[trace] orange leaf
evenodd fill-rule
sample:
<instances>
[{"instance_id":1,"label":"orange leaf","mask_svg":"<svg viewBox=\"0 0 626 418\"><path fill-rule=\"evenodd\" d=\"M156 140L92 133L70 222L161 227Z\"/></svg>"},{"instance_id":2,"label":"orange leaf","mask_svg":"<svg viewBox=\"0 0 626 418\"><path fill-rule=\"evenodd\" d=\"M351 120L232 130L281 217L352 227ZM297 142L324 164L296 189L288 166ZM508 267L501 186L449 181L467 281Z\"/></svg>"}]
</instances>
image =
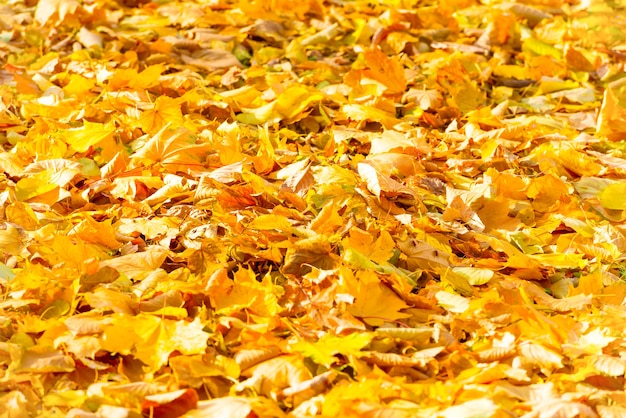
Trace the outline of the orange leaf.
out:
<instances>
[{"instance_id":1,"label":"orange leaf","mask_svg":"<svg viewBox=\"0 0 626 418\"><path fill-rule=\"evenodd\" d=\"M115 233L113 229L111 219L100 222L95 221L92 217L85 215L85 219L81 222L73 229L71 234L76 236L89 243L98 244L111 249L116 249L120 248L122 244L118 241L117 241Z\"/></svg>"},{"instance_id":2,"label":"orange leaf","mask_svg":"<svg viewBox=\"0 0 626 418\"><path fill-rule=\"evenodd\" d=\"M143 414L156 418L175 418L179 417L188 411L196 408L198 403L198 393L192 388L188 388L162 394L152 395L146 396L141 406Z\"/></svg>"},{"instance_id":3,"label":"orange leaf","mask_svg":"<svg viewBox=\"0 0 626 418\"><path fill-rule=\"evenodd\" d=\"M369 68L363 72L366 77L372 79L381 83L387 87L387 94L399 94L405 92L407 81L402 67L397 60L391 58L386 55L378 48L372 48L367 50L363 53L364 59Z\"/></svg>"},{"instance_id":4,"label":"orange leaf","mask_svg":"<svg viewBox=\"0 0 626 418\"><path fill-rule=\"evenodd\" d=\"M149 133L155 132L167 125L173 129L180 127L185 122L180 107L180 100L171 98L166 96L160 96L155 101L152 109L144 111L141 116L139 122L141 127L144 132Z\"/></svg>"}]
</instances>

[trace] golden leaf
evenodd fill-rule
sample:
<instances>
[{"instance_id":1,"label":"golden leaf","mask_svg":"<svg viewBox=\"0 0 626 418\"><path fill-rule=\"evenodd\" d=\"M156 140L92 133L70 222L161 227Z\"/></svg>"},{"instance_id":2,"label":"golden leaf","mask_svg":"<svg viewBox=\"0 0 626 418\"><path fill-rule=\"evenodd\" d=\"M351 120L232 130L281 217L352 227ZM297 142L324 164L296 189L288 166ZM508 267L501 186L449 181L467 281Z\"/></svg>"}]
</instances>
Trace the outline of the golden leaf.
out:
<instances>
[{"instance_id":1,"label":"golden leaf","mask_svg":"<svg viewBox=\"0 0 626 418\"><path fill-rule=\"evenodd\" d=\"M198 394L192 387L171 392L152 395L147 395L142 403L142 413L154 416L179 416L197 407L198 399Z\"/></svg>"},{"instance_id":2,"label":"golden leaf","mask_svg":"<svg viewBox=\"0 0 626 418\"><path fill-rule=\"evenodd\" d=\"M365 346L369 344L373 337L371 334L360 333L353 333L345 337L335 336L331 334L326 334L317 341L313 343L305 341L297 341L289 345L290 349L294 352L298 352L304 356L309 357L315 362L328 368L338 360L335 354L350 355L358 355Z\"/></svg>"},{"instance_id":3,"label":"golden leaf","mask_svg":"<svg viewBox=\"0 0 626 418\"><path fill-rule=\"evenodd\" d=\"M234 359L243 372L249 368L266 360L270 359L279 355L281 350L277 347L263 347L265 348L243 350L239 351L235 354Z\"/></svg>"},{"instance_id":4,"label":"golden leaf","mask_svg":"<svg viewBox=\"0 0 626 418\"><path fill-rule=\"evenodd\" d=\"M207 144L197 143L185 130L171 131L168 123L152 136L132 155L131 162L131 166L139 166L160 163L167 171L172 172L183 171L183 172L199 170L202 165L201 161L205 153L209 151L211 147Z\"/></svg>"},{"instance_id":5,"label":"golden leaf","mask_svg":"<svg viewBox=\"0 0 626 418\"><path fill-rule=\"evenodd\" d=\"M17 182L15 190L16 196L19 201L27 201L33 198L44 196L48 193L57 190L58 186L53 181L54 173L50 170L43 170L38 173L22 179Z\"/></svg>"},{"instance_id":6,"label":"golden leaf","mask_svg":"<svg viewBox=\"0 0 626 418\"><path fill-rule=\"evenodd\" d=\"M175 129L179 127L185 122L180 107L180 101L166 96L160 96L155 101L152 108L143 112L141 115L139 122L141 127L144 132L149 133L157 132L165 126L167 125L170 129Z\"/></svg>"},{"instance_id":7,"label":"golden leaf","mask_svg":"<svg viewBox=\"0 0 626 418\"><path fill-rule=\"evenodd\" d=\"M217 312L227 315L247 309L257 315L270 316L276 315L280 310L278 303L278 299L274 291L274 287L269 276L264 277L262 281L258 282L252 270L240 269L235 274L233 287L225 294L216 294L212 295L214 305Z\"/></svg>"},{"instance_id":8,"label":"golden leaf","mask_svg":"<svg viewBox=\"0 0 626 418\"><path fill-rule=\"evenodd\" d=\"M330 253L331 251L331 245L327 237L320 235L316 235L312 237L299 240L289 247L285 256L284 263L282 271L287 274L303 274L310 269L311 266L323 269L330 269L337 263Z\"/></svg>"},{"instance_id":9,"label":"golden leaf","mask_svg":"<svg viewBox=\"0 0 626 418\"><path fill-rule=\"evenodd\" d=\"M283 216L270 214L263 214L255 218L248 226L248 228L264 231L276 230L277 231L287 232L291 229L291 224L287 218Z\"/></svg>"},{"instance_id":10,"label":"golden leaf","mask_svg":"<svg viewBox=\"0 0 626 418\"><path fill-rule=\"evenodd\" d=\"M27 241L27 236L23 233L16 227L12 224L4 222L0 226L0 248L5 254L16 255L20 254L25 245Z\"/></svg>"},{"instance_id":11,"label":"golden leaf","mask_svg":"<svg viewBox=\"0 0 626 418\"><path fill-rule=\"evenodd\" d=\"M615 182L607 185L600 193L598 197L603 207L614 210L622 210L626 209L626 182Z\"/></svg>"},{"instance_id":12,"label":"golden leaf","mask_svg":"<svg viewBox=\"0 0 626 418\"><path fill-rule=\"evenodd\" d=\"M67 130L65 134L65 138L68 144L75 150L79 152L86 152L90 147L94 147L112 137L115 131L115 127L111 124L92 123L86 120L83 126L84 127Z\"/></svg>"},{"instance_id":13,"label":"golden leaf","mask_svg":"<svg viewBox=\"0 0 626 418\"><path fill-rule=\"evenodd\" d=\"M370 78L383 84L387 87L386 93L391 94L398 94L404 92L407 84L404 72L398 62L384 54L379 48L372 48L367 50L363 53L363 57L368 67L363 73L365 77Z\"/></svg>"},{"instance_id":14,"label":"golden leaf","mask_svg":"<svg viewBox=\"0 0 626 418\"><path fill-rule=\"evenodd\" d=\"M121 256L100 262L100 267L110 267L127 276L135 280L142 280L144 279L161 267L168 255L168 251L158 247L154 247L144 252L135 253Z\"/></svg>"},{"instance_id":15,"label":"golden leaf","mask_svg":"<svg viewBox=\"0 0 626 418\"><path fill-rule=\"evenodd\" d=\"M347 306L347 311L354 316L360 318L368 324L380 326L387 322L391 322L403 318L411 316L400 311L409 307L395 295L396 294L383 284L375 273L365 270L357 272L357 278L354 283L351 281L347 283L350 294L355 297L354 303Z\"/></svg>"},{"instance_id":16,"label":"golden leaf","mask_svg":"<svg viewBox=\"0 0 626 418\"><path fill-rule=\"evenodd\" d=\"M118 249L123 245L116 239L116 234L112 226L112 220L110 219L100 222L96 222L91 216L87 216L71 231L71 235L74 235L82 239L87 242L104 246L111 249Z\"/></svg>"},{"instance_id":17,"label":"golden leaf","mask_svg":"<svg viewBox=\"0 0 626 418\"><path fill-rule=\"evenodd\" d=\"M610 83L604 92L604 96L600 111L596 133L614 140L622 137L626 132L626 122L623 121L626 119L626 79L619 79Z\"/></svg>"}]
</instances>

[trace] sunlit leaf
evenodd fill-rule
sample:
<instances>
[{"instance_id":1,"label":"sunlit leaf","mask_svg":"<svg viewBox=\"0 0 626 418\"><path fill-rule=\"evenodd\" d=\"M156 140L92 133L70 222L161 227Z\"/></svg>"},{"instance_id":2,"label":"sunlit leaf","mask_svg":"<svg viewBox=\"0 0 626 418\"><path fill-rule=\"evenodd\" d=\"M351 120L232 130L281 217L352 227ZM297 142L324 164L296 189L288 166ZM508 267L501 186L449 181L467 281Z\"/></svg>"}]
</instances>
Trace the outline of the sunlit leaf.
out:
<instances>
[{"instance_id":1,"label":"sunlit leaf","mask_svg":"<svg viewBox=\"0 0 626 418\"><path fill-rule=\"evenodd\" d=\"M447 310L454 313L463 313L470 307L469 300L461 296L452 293L441 291L435 295L440 306L444 307Z\"/></svg>"},{"instance_id":2,"label":"sunlit leaf","mask_svg":"<svg viewBox=\"0 0 626 418\"><path fill-rule=\"evenodd\" d=\"M65 137L68 144L72 146L72 148L79 152L86 152L91 146L96 146L103 141L111 137L115 131L114 126L105 124L93 123L86 121L83 127L69 130L66 132Z\"/></svg>"},{"instance_id":3,"label":"sunlit leaf","mask_svg":"<svg viewBox=\"0 0 626 418\"><path fill-rule=\"evenodd\" d=\"M626 371L626 362L621 359L603 355L594 358L593 363L594 367L599 371L609 376L622 376Z\"/></svg>"},{"instance_id":4,"label":"sunlit leaf","mask_svg":"<svg viewBox=\"0 0 626 418\"><path fill-rule=\"evenodd\" d=\"M22 357L17 370L21 372L49 373L58 372L72 372L75 368L75 363L71 357L44 347L33 347L26 351Z\"/></svg>"},{"instance_id":5,"label":"sunlit leaf","mask_svg":"<svg viewBox=\"0 0 626 418\"><path fill-rule=\"evenodd\" d=\"M373 325L381 325L384 323L408 317L409 315L399 311L409 307L388 288L382 284L378 277L374 273L367 271L362 271L358 278L358 283L350 284L349 288L355 299L354 303L348 306L348 312L357 317L361 318L367 323Z\"/></svg>"},{"instance_id":6,"label":"sunlit leaf","mask_svg":"<svg viewBox=\"0 0 626 418\"><path fill-rule=\"evenodd\" d=\"M16 186L16 196L19 201L26 201L34 197L40 196L59 188L53 181L54 173L49 170L45 170L33 175L19 180Z\"/></svg>"},{"instance_id":7,"label":"sunlit leaf","mask_svg":"<svg viewBox=\"0 0 626 418\"><path fill-rule=\"evenodd\" d=\"M360 334L354 333L346 337L340 337L327 334L314 343L310 343L305 341L298 341L290 345L291 349L311 358L316 363L329 367L337 360L335 354L349 355L356 354L371 341L373 335L367 334Z\"/></svg>"},{"instance_id":8,"label":"sunlit leaf","mask_svg":"<svg viewBox=\"0 0 626 418\"><path fill-rule=\"evenodd\" d=\"M163 263L168 254L164 249L154 248L150 250L140 253L129 254L108 260L100 261L100 267L110 267L136 280L142 280L152 273L156 271Z\"/></svg>"},{"instance_id":9,"label":"sunlit leaf","mask_svg":"<svg viewBox=\"0 0 626 418\"><path fill-rule=\"evenodd\" d=\"M0 354L2 389L0 415L94 417L331 417L623 417L625 358L622 352L626 293L626 110L624 0L573 2L546 0L515 2L475 1L167 0L25 0L0 3Z\"/></svg>"},{"instance_id":10,"label":"sunlit leaf","mask_svg":"<svg viewBox=\"0 0 626 418\"><path fill-rule=\"evenodd\" d=\"M237 312L244 309L248 309L252 312L259 315L266 315L270 316L278 313L281 310L277 303L277 297L273 292L273 286L267 275L260 284L256 279L253 272L249 270L239 270L235 275L234 284L227 294L214 294L216 310L221 313L226 314Z\"/></svg>"},{"instance_id":11,"label":"sunlit leaf","mask_svg":"<svg viewBox=\"0 0 626 418\"><path fill-rule=\"evenodd\" d=\"M163 65L158 64L150 66L139 72L135 69L119 70L112 74L108 84L109 89L114 91L126 88L141 90L156 86L158 84L161 74L165 69Z\"/></svg>"},{"instance_id":12,"label":"sunlit leaf","mask_svg":"<svg viewBox=\"0 0 626 418\"><path fill-rule=\"evenodd\" d=\"M113 323L105 327L101 342L103 349L123 353L136 353L136 358L142 361L153 370L157 370L166 363L171 353L177 350L184 354L198 354L204 352L206 348L206 342L209 336L203 329L203 325L197 320L190 322L180 322L144 314L134 316L125 315L116 317Z\"/></svg>"},{"instance_id":13,"label":"sunlit leaf","mask_svg":"<svg viewBox=\"0 0 626 418\"><path fill-rule=\"evenodd\" d=\"M368 121L379 122L386 128L392 128L398 121L393 114L384 110L369 106L354 104L343 105L342 112L349 118L361 122Z\"/></svg>"},{"instance_id":14,"label":"sunlit leaf","mask_svg":"<svg viewBox=\"0 0 626 418\"><path fill-rule=\"evenodd\" d=\"M618 210L622 210L626 209L626 182L619 182L607 185L598 195L600 201L603 206L608 209Z\"/></svg>"},{"instance_id":15,"label":"sunlit leaf","mask_svg":"<svg viewBox=\"0 0 626 418\"><path fill-rule=\"evenodd\" d=\"M307 380L312 377L310 371L303 365L301 356L293 355L283 355L265 361L255 366L251 370L251 377L238 386L242 389L247 387L255 390L259 393L264 394L270 393L274 389L278 388L282 389L287 387L294 386Z\"/></svg>"},{"instance_id":16,"label":"sunlit leaf","mask_svg":"<svg viewBox=\"0 0 626 418\"><path fill-rule=\"evenodd\" d=\"M248 226L250 228L260 230L268 230L289 231L291 224L288 219L282 216L274 215L268 215L261 215L253 220Z\"/></svg>"},{"instance_id":17,"label":"sunlit leaf","mask_svg":"<svg viewBox=\"0 0 626 418\"><path fill-rule=\"evenodd\" d=\"M136 165L149 164L153 164L157 163L163 165L169 172L175 172L179 169L184 170L198 170L201 166L201 161L205 154L210 148L208 144L197 143L185 130L176 131L169 129L169 125L165 125L141 146L132 156L132 163Z\"/></svg>"},{"instance_id":18,"label":"sunlit leaf","mask_svg":"<svg viewBox=\"0 0 626 418\"><path fill-rule=\"evenodd\" d=\"M475 286L480 285L487 283L494 277L494 273L492 270L467 267L454 267L453 272L462 276L466 278L470 284Z\"/></svg>"},{"instance_id":19,"label":"sunlit leaf","mask_svg":"<svg viewBox=\"0 0 626 418\"><path fill-rule=\"evenodd\" d=\"M532 342L528 342L528 343L520 345L519 350L522 355L546 370L553 370L563 366L562 361L563 359L561 355L553 350L547 348L542 345Z\"/></svg>"},{"instance_id":20,"label":"sunlit leaf","mask_svg":"<svg viewBox=\"0 0 626 418\"><path fill-rule=\"evenodd\" d=\"M604 96L598 120L597 133L611 138L618 138L622 136L626 133L626 124L624 120L626 97L626 79L620 79L609 84L608 88L604 92Z\"/></svg>"},{"instance_id":21,"label":"sunlit leaf","mask_svg":"<svg viewBox=\"0 0 626 418\"><path fill-rule=\"evenodd\" d=\"M21 233L20 230L13 225L5 222L0 227L0 246L1 250L7 254L15 255L19 254L24 247L26 242L26 236Z\"/></svg>"},{"instance_id":22,"label":"sunlit leaf","mask_svg":"<svg viewBox=\"0 0 626 418\"><path fill-rule=\"evenodd\" d=\"M440 412L440 416L447 418L457 418L455 417L464 418L489 417L495 416L495 415L499 409L497 405L492 401L488 399L484 399L480 400L474 400L450 407Z\"/></svg>"},{"instance_id":23,"label":"sunlit leaf","mask_svg":"<svg viewBox=\"0 0 626 418\"><path fill-rule=\"evenodd\" d=\"M403 71L398 62L387 56L379 48L373 48L365 51L363 55L364 60L368 67L364 72L364 76L380 82L386 86L388 94L396 94L404 92L406 87L406 79Z\"/></svg>"},{"instance_id":24,"label":"sunlit leaf","mask_svg":"<svg viewBox=\"0 0 626 418\"><path fill-rule=\"evenodd\" d=\"M164 126L167 125L173 129L180 127L184 122L182 114L180 110L180 105L179 101L162 95L161 97L157 98L152 109L147 110L141 114L140 123L143 130L148 133L156 132Z\"/></svg>"},{"instance_id":25,"label":"sunlit leaf","mask_svg":"<svg viewBox=\"0 0 626 418\"><path fill-rule=\"evenodd\" d=\"M115 233L110 220L107 220L103 222L96 222L93 218L86 216L84 220L77 225L72 231L72 235L82 238L86 242L103 245L108 248L115 249L119 248L122 244L116 239Z\"/></svg>"},{"instance_id":26,"label":"sunlit leaf","mask_svg":"<svg viewBox=\"0 0 626 418\"><path fill-rule=\"evenodd\" d=\"M322 99L323 95L318 92L309 90L302 87L293 86L281 93L276 102L274 109L286 119L292 119L306 109L309 105Z\"/></svg>"},{"instance_id":27,"label":"sunlit leaf","mask_svg":"<svg viewBox=\"0 0 626 418\"><path fill-rule=\"evenodd\" d=\"M81 6L80 2L73 0L52 0L46 2L38 3L36 8L34 17L42 25L47 23L55 14L57 18L61 23L68 15L75 13Z\"/></svg>"}]
</instances>

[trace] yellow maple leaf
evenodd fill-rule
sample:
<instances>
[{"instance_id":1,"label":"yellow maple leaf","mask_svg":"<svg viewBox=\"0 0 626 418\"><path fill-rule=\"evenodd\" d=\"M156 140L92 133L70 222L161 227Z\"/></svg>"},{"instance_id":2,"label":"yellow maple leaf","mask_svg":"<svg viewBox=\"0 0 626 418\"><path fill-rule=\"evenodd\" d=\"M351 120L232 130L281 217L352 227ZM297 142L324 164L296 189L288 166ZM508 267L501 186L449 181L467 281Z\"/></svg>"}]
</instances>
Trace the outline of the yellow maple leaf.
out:
<instances>
[{"instance_id":1,"label":"yellow maple leaf","mask_svg":"<svg viewBox=\"0 0 626 418\"><path fill-rule=\"evenodd\" d=\"M139 72L135 68L125 69L120 69L112 74L108 81L108 89L112 91L120 90L126 88L139 91L145 90L157 86L162 73L165 69L165 66L161 64L152 65Z\"/></svg>"},{"instance_id":2,"label":"yellow maple leaf","mask_svg":"<svg viewBox=\"0 0 626 418\"><path fill-rule=\"evenodd\" d=\"M204 325L196 318L193 322L178 321L161 318L143 313L135 316L117 314L111 323L104 327L101 339L101 345L104 350L128 355L131 354L148 366L149 370L156 371L162 366L166 364L171 353L177 351L187 355L204 353L206 349L206 343L209 336L204 330Z\"/></svg>"},{"instance_id":3,"label":"yellow maple leaf","mask_svg":"<svg viewBox=\"0 0 626 418\"><path fill-rule=\"evenodd\" d=\"M310 228L314 231L320 234L329 234L334 232L343 225L343 218L339 215L336 207L334 203L324 206L317 216L311 221Z\"/></svg>"},{"instance_id":4,"label":"yellow maple leaf","mask_svg":"<svg viewBox=\"0 0 626 418\"><path fill-rule=\"evenodd\" d=\"M153 247L143 252L129 254L106 260L100 262L100 267L110 267L127 276L135 280L142 280L144 279L161 267L168 255L168 251L160 247Z\"/></svg>"},{"instance_id":5,"label":"yellow maple leaf","mask_svg":"<svg viewBox=\"0 0 626 418\"><path fill-rule=\"evenodd\" d=\"M184 119L180 107L180 100L171 98L166 96L159 96L154 103L152 109L147 110L142 113L139 122L142 129L145 133L155 133L166 125L168 125L171 129L175 129L183 125Z\"/></svg>"},{"instance_id":6,"label":"yellow maple leaf","mask_svg":"<svg viewBox=\"0 0 626 418\"><path fill-rule=\"evenodd\" d=\"M43 170L36 174L23 178L17 182L15 189L16 196L19 201L27 201L35 197L41 196L56 190L60 187L53 182L54 173L50 170Z\"/></svg>"},{"instance_id":7,"label":"yellow maple leaf","mask_svg":"<svg viewBox=\"0 0 626 418\"><path fill-rule=\"evenodd\" d=\"M380 236L374 240L374 237L370 234L358 228L351 229L349 238L343 240L344 247L354 249L374 262L378 264L382 264L390 260L394 253L395 243L390 234L386 231L381 231Z\"/></svg>"},{"instance_id":8,"label":"yellow maple leaf","mask_svg":"<svg viewBox=\"0 0 626 418\"><path fill-rule=\"evenodd\" d=\"M282 271L287 274L303 274L311 269L311 266L322 269L329 269L335 266L336 259L331 253L331 244L327 237L323 235L315 235L311 237L299 240L289 247L285 256L284 263Z\"/></svg>"},{"instance_id":9,"label":"yellow maple leaf","mask_svg":"<svg viewBox=\"0 0 626 418\"><path fill-rule=\"evenodd\" d=\"M117 241L115 232L112 226L112 220L110 219L101 222L97 222L90 216L86 215L82 221L72 229L71 234L82 239L85 242L102 245L107 248L114 249L119 249L122 245L119 241Z\"/></svg>"},{"instance_id":10,"label":"yellow maple leaf","mask_svg":"<svg viewBox=\"0 0 626 418\"><path fill-rule=\"evenodd\" d=\"M342 111L345 116L353 120L361 122L368 121L380 122L386 129L392 129L399 121L392 112L386 109L381 109L371 106L356 104L346 104L342 106Z\"/></svg>"},{"instance_id":11,"label":"yellow maple leaf","mask_svg":"<svg viewBox=\"0 0 626 418\"><path fill-rule=\"evenodd\" d=\"M203 155L211 149L210 144L204 143L197 143L187 131L181 128L180 130L171 130L168 125L165 125L138 148L131 158L131 167L138 167L158 163L170 172L174 172L181 171L186 172L199 170L202 166Z\"/></svg>"},{"instance_id":12,"label":"yellow maple leaf","mask_svg":"<svg viewBox=\"0 0 626 418\"><path fill-rule=\"evenodd\" d=\"M373 272L365 270L360 270L357 274L355 278L348 276L345 277L347 287L351 295L355 298L354 303L347 306L347 311L351 314L362 319L367 323L371 325L381 326L386 322L392 322L399 319L409 317L410 315L399 311L410 307L391 290L381 282L377 275Z\"/></svg>"},{"instance_id":13,"label":"yellow maple leaf","mask_svg":"<svg viewBox=\"0 0 626 418\"><path fill-rule=\"evenodd\" d=\"M279 305L274 286L269 276L265 276L261 282L258 282L253 271L248 269L240 269L235 273L234 282L231 289L226 290L225 294L217 294L212 295L217 313L225 315L229 315L244 309L248 309L253 313L265 317L271 317L277 314L282 309Z\"/></svg>"},{"instance_id":14,"label":"yellow maple leaf","mask_svg":"<svg viewBox=\"0 0 626 418\"><path fill-rule=\"evenodd\" d=\"M5 223L0 224L0 250L6 254L15 255L19 255L22 250L27 242L26 235L22 233L17 227L9 223L3 222Z\"/></svg>"},{"instance_id":15,"label":"yellow maple leaf","mask_svg":"<svg viewBox=\"0 0 626 418\"><path fill-rule=\"evenodd\" d=\"M115 131L115 127L111 123L105 124L85 121L83 127L67 130L64 136L65 141L75 150L79 152L86 152L91 147L97 146L99 144L112 137Z\"/></svg>"},{"instance_id":16,"label":"yellow maple leaf","mask_svg":"<svg viewBox=\"0 0 626 418\"><path fill-rule=\"evenodd\" d=\"M29 205L23 202L18 201L11 204L6 207L5 212L6 219L10 222L14 224L19 225L24 228L28 230L35 230L39 226L39 222L37 218L35 213Z\"/></svg>"},{"instance_id":17,"label":"yellow maple leaf","mask_svg":"<svg viewBox=\"0 0 626 418\"><path fill-rule=\"evenodd\" d=\"M317 363L329 367L338 360L335 354L350 355L356 355L373 339L373 335L364 333L353 333L344 337L326 334L316 342L312 343L302 340L296 342L290 345L291 350L294 350L310 358Z\"/></svg>"},{"instance_id":18,"label":"yellow maple leaf","mask_svg":"<svg viewBox=\"0 0 626 418\"><path fill-rule=\"evenodd\" d=\"M278 96L274 110L280 114L285 119L292 121L306 109L311 104L320 101L324 96L321 92L298 85L293 85L288 88Z\"/></svg>"},{"instance_id":19,"label":"yellow maple leaf","mask_svg":"<svg viewBox=\"0 0 626 418\"><path fill-rule=\"evenodd\" d=\"M81 75L77 74L71 74L69 78L69 82L63 87L63 91L70 96L81 97L79 96L87 94L96 86L96 82L93 79L87 78Z\"/></svg>"},{"instance_id":20,"label":"yellow maple leaf","mask_svg":"<svg viewBox=\"0 0 626 418\"><path fill-rule=\"evenodd\" d=\"M407 83L403 68L398 61L386 55L378 48L372 48L367 50L363 53L363 57L368 69L363 71L364 76L372 79L381 83L387 87L386 94L397 94L404 93Z\"/></svg>"}]
</instances>

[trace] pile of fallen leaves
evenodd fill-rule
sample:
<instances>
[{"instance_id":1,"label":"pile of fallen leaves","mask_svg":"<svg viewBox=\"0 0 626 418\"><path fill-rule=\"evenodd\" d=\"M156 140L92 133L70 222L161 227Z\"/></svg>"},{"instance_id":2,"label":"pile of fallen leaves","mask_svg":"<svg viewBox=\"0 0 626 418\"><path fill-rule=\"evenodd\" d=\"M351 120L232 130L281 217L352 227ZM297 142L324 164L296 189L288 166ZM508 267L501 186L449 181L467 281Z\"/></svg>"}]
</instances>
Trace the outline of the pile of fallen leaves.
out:
<instances>
[{"instance_id":1,"label":"pile of fallen leaves","mask_svg":"<svg viewBox=\"0 0 626 418\"><path fill-rule=\"evenodd\" d=\"M5 0L0 7L0 410L1 416L102 417L304 417L317 415L351 417L626 417L626 224L626 2L619 0L558 1L282 0L117 0Z\"/></svg>"}]
</instances>

